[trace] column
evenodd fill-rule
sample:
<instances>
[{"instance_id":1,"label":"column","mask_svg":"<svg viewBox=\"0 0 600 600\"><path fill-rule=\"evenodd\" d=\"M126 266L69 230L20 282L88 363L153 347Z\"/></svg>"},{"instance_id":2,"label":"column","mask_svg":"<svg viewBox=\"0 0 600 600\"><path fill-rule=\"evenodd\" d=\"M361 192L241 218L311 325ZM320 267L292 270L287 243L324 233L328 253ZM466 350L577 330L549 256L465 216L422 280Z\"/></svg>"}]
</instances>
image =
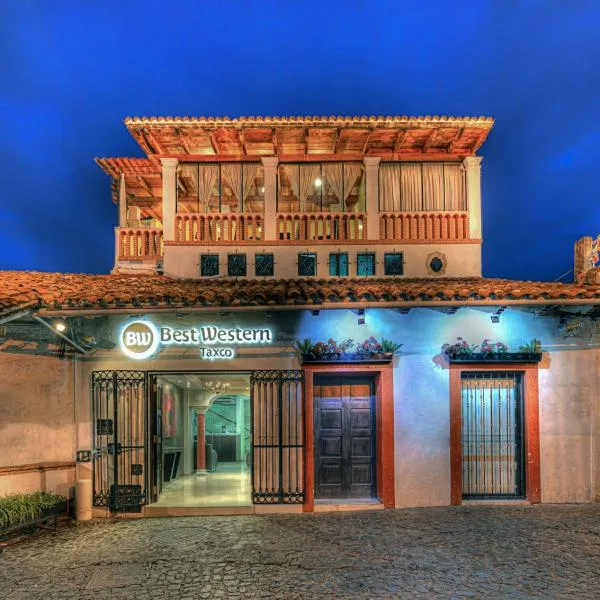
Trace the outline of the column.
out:
<instances>
[{"instance_id":1,"label":"column","mask_svg":"<svg viewBox=\"0 0 600 600\"><path fill-rule=\"evenodd\" d=\"M162 168L162 200L163 222L163 237L164 241L175 241L175 224L176 202L176 171L179 160L172 158L161 158Z\"/></svg>"},{"instance_id":2,"label":"column","mask_svg":"<svg viewBox=\"0 0 600 600\"><path fill-rule=\"evenodd\" d=\"M482 233L481 191L481 165L482 157L478 156L472 156L464 159L463 164L466 174L466 191L467 209L469 212L469 236L473 239L482 239Z\"/></svg>"},{"instance_id":3,"label":"column","mask_svg":"<svg viewBox=\"0 0 600 600\"><path fill-rule=\"evenodd\" d=\"M263 239L269 241L277 240L277 224L276 220L277 216L277 175L278 157L273 156L269 157L262 157L262 161L264 172L264 216Z\"/></svg>"},{"instance_id":4,"label":"column","mask_svg":"<svg viewBox=\"0 0 600 600\"><path fill-rule=\"evenodd\" d=\"M119 193L118 197L119 223L119 227L127 227L127 210L126 193L126 189L125 178L123 173L121 173L119 183L119 187L118 189Z\"/></svg>"},{"instance_id":5,"label":"column","mask_svg":"<svg viewBox=\"0 0 600 600\"><path fill-rule=\"evenodd\" d=\"M367 240L379 240L379 169L380 157L364 157L365 175L367 227Z\"/></svg>"},{"instance_id":6,"label":"column","mask_svg":"<svg viewBox=\"0 0 600 600\"><path fill-rule=\"evenodd\" d=\"M197 468L196 472L201 474L206 473L205 439L205 413L197 412Z\"/></svg>"}]
</instances>

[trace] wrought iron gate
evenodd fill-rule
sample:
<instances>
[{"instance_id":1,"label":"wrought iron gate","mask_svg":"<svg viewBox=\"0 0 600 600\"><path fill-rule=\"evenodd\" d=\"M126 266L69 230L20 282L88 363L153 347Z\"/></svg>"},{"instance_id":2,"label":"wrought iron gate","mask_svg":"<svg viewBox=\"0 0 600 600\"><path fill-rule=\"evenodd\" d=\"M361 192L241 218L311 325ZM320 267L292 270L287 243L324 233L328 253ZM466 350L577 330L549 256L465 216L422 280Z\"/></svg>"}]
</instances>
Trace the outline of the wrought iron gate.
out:
<instances>
[{"instance_id":1,"label":"wrought iron gate","mask_svg":"<svg viewBox=\"0 0 600 600\"><path fill-rule=\"evenodd\" d=\"M295 370L252 371L251 378L252 445L252 477L253 491L252 498L254 503L291 503L300 504L304 502L304 427L303 394L303 372Z\"/></svg>"},{"instance_id":2,"label":"wrought iron gate","mask_svg":"<svg viewBox=\"0 0 600 600\"><path fill-rule=\"evenodd\" d=\"M523 424L523 413L522 374L517 372L463 372L461 382L462 456L462 490L464 498L517 497L524 497Z\"/></svg>"},{"instance_id":3,"label":"wrought iron gate","mask_svg":"<svg viewBox=\"0 0 600 600\"><path fill-rule=\"evenodd\" d=\"M147 428L146 375L144 371L131 371L112 370L92 372L92 391L94 442L94 460L93 481L95 506L108 506L112 511L125 512L138 512L146 501L146 432Z\"/></svg>"}]
</instances>

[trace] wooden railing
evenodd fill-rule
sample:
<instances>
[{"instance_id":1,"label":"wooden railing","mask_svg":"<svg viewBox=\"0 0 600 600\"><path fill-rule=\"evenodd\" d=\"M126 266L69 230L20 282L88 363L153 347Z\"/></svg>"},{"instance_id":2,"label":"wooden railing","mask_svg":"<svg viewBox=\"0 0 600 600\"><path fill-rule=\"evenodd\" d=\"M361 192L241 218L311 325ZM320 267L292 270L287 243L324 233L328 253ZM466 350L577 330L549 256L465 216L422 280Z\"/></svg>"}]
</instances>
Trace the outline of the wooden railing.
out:
<instances>
[{"instance_id":1,"label":"wooden railing","mask_svg":"<svg viewBox=\"0 0 600 600\"><path fill-rule=\"evenodd\" d=\"M277 218L277 239L282 240L305 240L309 241L326 240L339 240L343 241L356 240L363 240L367 238L367 221L365 213L278 213Z\"/></svg>"},{"instance_id":2,"label":"wooden railing","mask_svg":"<svg viewBox=\"0 0 600 600\"><path fill-rule=\"evenodd\" d=\"M177 214L175 221L176 242L204 242L208 243L234 241L254 241L263 239L263 214L214 213L198 214Z\"/></svg>"},{"instance_id":3,"label":"wooden railing","mask_svg":"<svg viewBox=\"0 0 600 600\"><path fill-rule=\"evenodd\" d=\"M116 233L117 236L118 254L119 259L127 260L142 259L159 259L163 254L163 233L162 229L148 228L131 228L117 228Z\"/></svg>"},{"instance_id":4,"label":"wooden railing","mask_svg":"<svg viewBox=\"0 0 600 600\"><path fill-rule=\"evenodd\" d=\"M380 213L380 240L464 240L469 239L469 231L468 212L395 212L391 213Z\"/></svg>"}]
</instances>

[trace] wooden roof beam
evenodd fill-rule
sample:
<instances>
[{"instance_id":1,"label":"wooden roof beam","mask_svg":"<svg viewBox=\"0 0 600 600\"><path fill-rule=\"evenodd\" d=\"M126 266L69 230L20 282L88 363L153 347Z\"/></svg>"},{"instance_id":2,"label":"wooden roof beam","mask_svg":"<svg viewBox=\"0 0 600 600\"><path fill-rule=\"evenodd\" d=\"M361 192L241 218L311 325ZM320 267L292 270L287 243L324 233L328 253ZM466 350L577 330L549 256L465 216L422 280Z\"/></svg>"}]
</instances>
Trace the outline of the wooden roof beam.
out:
<instances>
[{"instance_id":1,"label":"wooden roof beam","mask_svg":"<svg viewBox=\"0 0 600 600\"><path fill-rule=\"evenodd\" d=\"M424 153L428 152L429 150L432 146L434 140L437 134L437 130L434 128L432 128L430 133L425 142L423 146L422 151Z\"/></svg>"},{"instance_id":2,"label":"wooden roof beam","mask_svg":"<svg viewBox=\"0 0 600 600\"><path fill-rule=\"evenodd\" d=\"M463 126L462 128L458 128L457 132L453 138L450 142L447 149L448 153L452 153L455 152L455 148L458 143L462 138L464 134L465 129Z\"/></svg>"},{"instance_id":3,"label":"wooden roof beam","mask_svg":"<svg viewBox=\"0 0 600 600\"><path fill-rule=\"evenodd\" d=\"M141 175L137 175L136 178L142 188L152 197L154 197L152 189L150 187L145 180Z\"/></svg>"},{"instance_id":4,"label":"wooden roof beam","mask_svg":"<svg viewBox=\"0 0 600 600\"><path fill-rule=\"evenodd\" d=\"M303 127L304 135L304 153L306 157L309 153L308 152L308 127Z\"/></svg>"},{"instance_id":5,"label":"wooden roof beam","mask_svg":"<svg viewBox=\"0 0 600 600\"><path fill-rule=\"evenodd\" d=\"M214 132L211 132L207 135L209 135L209 140L214 153L218 155L220 152L218 144L214 136Z\"/></svg>"},{"instance_id":6,"label":"wooden roof beam","mask_svg":"<svg viewBox=\"0 0 600 600\"><path fill-rule=\"evenodd\" d=\"M397 134L394 146L393 152L395 155L400 153L401 149L401 145L402 145L408 133L408 129L400 129Z\"/></svg>"},{"instance_id":7,"label":"wooden roof beam","mask_svg":"<svg viewBox=\"0 0 600 600\"><path fill-rule=\"evenodd\" d=\"M365 139L361 152L364 155L366 152L368 144L370 140L371 136L373 130L371 129L370 128Z\"/></svg>"},{"instance_id":8,"label":"wooden roof beam","mask_svg":"<svg viewBox=\"0 0 600 600\"><path fill-rule=\"evenodd\" d=\"M142 132L146 139L150 142L150 146L155 148L155 152L161 154L163 151L160 145L150 131L146 129L143 129Z\"/></svg>"},{"instance_id":9,"label":"wooden roof beam","mask_svg":"<svg viewBox=\"0 0 600 600\"><path fill-rule=\"evenodd\" d=\"M332 154L336 154L337 152L338 141L340 136L340 128L336 126L335 130L335 134L333 142L332 153Z\"/></svg>"},{"instance_id":10,"label":"wooden roof beam","mask_svg":"<svg viewBox=\"0 0 600 600\"><path fill-rule=\"evenodd\" d=\"M181 144L184 149L188 154L192 154L188 143L184 136L182 135L181 128L178 127L174 129L178 135Z\"/></svg>"},{"instance_id":11,"label":"wooden roof beam","mask_svg":"<svg viewBox=\"0 0 600 600\"><path fill-rule=\"evenodd\" d=\"M243 129L238 130L238 136L241 152L242 154L247 155L247 152L245 144L244 133Z\"/></svg>"},{"instance_id":12,"label":"wooden roof beam","mask_svg":"<svg viewBox=\"0 0 600 600\"><path fill-rule=\"evenodd\" d=\"M472 147L472 152L475 153L483 143L483 142L486 138L489 132L489 129L481 129L481 131L479 135L474 143Z\"/></svg>"},{"instance_id":13,"label":"wooden roof beam","mask_svg":"<svg viewBox=\"0 0 600 600\"><path fill-rule=\"evenodd\" d=\"M274 155L279 156L278 132L278 131L275 127L271 130L272 132L272 143L273 145Z\"/></svg>"}]
</instances>

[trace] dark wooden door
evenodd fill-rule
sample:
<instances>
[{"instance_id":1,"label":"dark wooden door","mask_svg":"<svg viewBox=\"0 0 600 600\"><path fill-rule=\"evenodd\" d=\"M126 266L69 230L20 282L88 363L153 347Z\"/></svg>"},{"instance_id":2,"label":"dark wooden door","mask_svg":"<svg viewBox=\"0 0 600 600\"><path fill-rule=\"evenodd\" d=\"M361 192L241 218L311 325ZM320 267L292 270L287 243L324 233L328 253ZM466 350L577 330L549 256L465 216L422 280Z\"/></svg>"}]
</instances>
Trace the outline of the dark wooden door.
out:
<instances>
[{"instance_id":1,"label":"dark wooden door","mask_svg":"<svg viewBox=\"0 0 600 600\"><path fill-rule=\"evenodd\" d=\"M374 388L372 379L367 377L317 377L314 384L315 486L315 498L367 498L376 496L375 429L375 409Z\"/></svg>"}]
</instances>

